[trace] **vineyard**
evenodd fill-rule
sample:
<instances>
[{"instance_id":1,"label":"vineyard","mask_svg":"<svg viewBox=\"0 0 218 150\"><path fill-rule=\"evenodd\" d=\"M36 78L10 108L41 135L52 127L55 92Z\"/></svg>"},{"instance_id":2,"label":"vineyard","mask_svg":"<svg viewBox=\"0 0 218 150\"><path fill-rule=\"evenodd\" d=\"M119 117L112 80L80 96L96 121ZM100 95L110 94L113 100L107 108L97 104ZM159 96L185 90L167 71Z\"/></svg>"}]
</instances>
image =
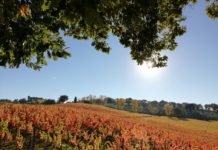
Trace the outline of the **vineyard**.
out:
<instances>
[{"instance_id":1,"label":"vineyard","mask_svg":"<svg viewBox=\"0 0 218 150\"><path fill-rule=\"evenodd\" d=\"M214 140L205 139L198 136L187 134L182 135L180 132L173 132L157 126L152 126L152 124L140 121L133 121L130 119L124 119L118 111L112 111L105 109L100 109L94 106L86 104L74 104L52 105L45 106L43 105L32 105L10 104L0 104L0 149L34 150L43 149L47 150L51 149L70 150L102 150L106 149L117 150L130 150L134 149L139 150L192 150L218 150L218 142Z\"/></svg>"}]
</instances>

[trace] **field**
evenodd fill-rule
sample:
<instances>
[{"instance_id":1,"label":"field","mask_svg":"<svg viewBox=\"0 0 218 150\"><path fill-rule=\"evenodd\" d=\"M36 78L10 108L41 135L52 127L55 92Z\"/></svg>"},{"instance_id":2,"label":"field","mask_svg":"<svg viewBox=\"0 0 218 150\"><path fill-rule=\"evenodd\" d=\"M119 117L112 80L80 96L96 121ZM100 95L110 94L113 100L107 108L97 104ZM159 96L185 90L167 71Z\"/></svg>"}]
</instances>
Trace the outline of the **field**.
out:
<instances>
[{"instance_id":1,"label":"field","mask_svg":"<svg viewBox=\"0 0 218 150\"><path fill-rule=\"evenodd\" d=\"M48 149L58 149L69 150L78 149L91 150L112 149L117 150L122 149L133 150L131 149L148 150L154 150L158 149L165 150L192 150L218 150L218 121L203 121L191 119L183 119L162 117L126 112L95 105L79 104L47 105L49 106L39 105L2 104L0 104L0 150L17 149L39 150Z\"/></svg>"}]
</instances>

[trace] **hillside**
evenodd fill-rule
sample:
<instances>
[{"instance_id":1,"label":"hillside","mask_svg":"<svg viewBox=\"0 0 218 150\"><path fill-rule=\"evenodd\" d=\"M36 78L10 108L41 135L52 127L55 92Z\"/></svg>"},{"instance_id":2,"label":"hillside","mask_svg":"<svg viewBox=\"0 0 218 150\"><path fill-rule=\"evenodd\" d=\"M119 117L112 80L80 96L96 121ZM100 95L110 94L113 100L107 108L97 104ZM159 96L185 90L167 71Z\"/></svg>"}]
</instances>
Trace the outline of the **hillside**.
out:
<instances>
[{"instance_id":1,"label":"hillside","mask_svg":"<svg viewBox=\"0 0 218 150\"><path fill-rule=\"evenodd\" d=\"M102 106L94 105L86 105L84 106L88 106L90 110L95 111L105 112L109 114L114 117L120 118L136 123L140 123L155 127L179 134L182 136L185 135L189 136L193 136L193 135L197 138L201 138L206 140L211 141L217 142L218 136L218 121L206 121L193 119L179 118L174 117L158 116L143 114L137 113L133 113L125 111L110 108Z\"/></svg>"},{"instance_id":2,"label":"hillside","mask_svg":"<svg viewBox=\"0 0 218 150\"><path fill-rule=\"evenodd\" d=\"M190 119L182 119L155 116L133 113L117 110L96 105L82 104L74 104L52 105L47 106L39 105L2 104L0 106L0 145L1 149L63 149L67 150L76 149L129 149L153 150L160 149L166 150L181 149L205 149L218 150L218 145L217 141L218 137L218 122L213 121L209 122Z\"/></svg>"}]
</instances>

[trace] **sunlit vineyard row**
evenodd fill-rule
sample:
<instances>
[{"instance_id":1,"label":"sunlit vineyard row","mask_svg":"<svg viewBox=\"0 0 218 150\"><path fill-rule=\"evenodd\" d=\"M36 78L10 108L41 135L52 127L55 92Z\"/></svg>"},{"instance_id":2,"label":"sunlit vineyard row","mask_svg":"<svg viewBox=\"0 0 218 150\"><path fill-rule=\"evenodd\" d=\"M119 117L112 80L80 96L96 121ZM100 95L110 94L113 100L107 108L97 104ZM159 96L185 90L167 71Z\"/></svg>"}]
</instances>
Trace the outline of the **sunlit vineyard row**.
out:
<instances>
[{"instance_id":1,"label":"sunlit vineyard row","mask_svg":"<svg viewBox=\"0 0 218 150\"><path fill-rule=\"evenodd\" d=\"M218 143L209 142L195 137L186 136L182 136L172 132L169 132L163 129L153 127L144 123L136 123L119 117L105 111L97 111L89 109L90 105L78 104L54 105L47 106L37 105L6 104L5 104L0 104L0 147L3 147L8 144L14 145L14 148L19 150L24 149L32 150L30 149L58 149L69 150L73 149L96 150L110 149L117 150L130 150L134 149L145 150L187 150L191 149L196 150L218 150Z\"/></svg>"}]
</instances>

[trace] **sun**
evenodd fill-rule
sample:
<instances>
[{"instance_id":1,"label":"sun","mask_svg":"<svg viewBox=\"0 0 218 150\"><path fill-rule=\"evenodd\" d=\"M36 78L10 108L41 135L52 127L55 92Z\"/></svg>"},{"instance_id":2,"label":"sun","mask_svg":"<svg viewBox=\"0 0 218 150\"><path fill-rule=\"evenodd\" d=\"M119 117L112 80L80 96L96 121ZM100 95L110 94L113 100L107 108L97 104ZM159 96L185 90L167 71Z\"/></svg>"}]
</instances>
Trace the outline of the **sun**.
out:
<instances>
[{"instance_id":1,"label":"sun","mask_svg":"<svg viewBox=\"0 0 218 150\"><path fill-rule=\"evenodd\" d=\"M159 74L163 71L161 68L154 68L153 69L152 64L151 62L147 62L141 65L137 65L136 70L137 68L137 72L140 73L138 74L144 78L157 78Z\"/></svg>"}]
</instances>

